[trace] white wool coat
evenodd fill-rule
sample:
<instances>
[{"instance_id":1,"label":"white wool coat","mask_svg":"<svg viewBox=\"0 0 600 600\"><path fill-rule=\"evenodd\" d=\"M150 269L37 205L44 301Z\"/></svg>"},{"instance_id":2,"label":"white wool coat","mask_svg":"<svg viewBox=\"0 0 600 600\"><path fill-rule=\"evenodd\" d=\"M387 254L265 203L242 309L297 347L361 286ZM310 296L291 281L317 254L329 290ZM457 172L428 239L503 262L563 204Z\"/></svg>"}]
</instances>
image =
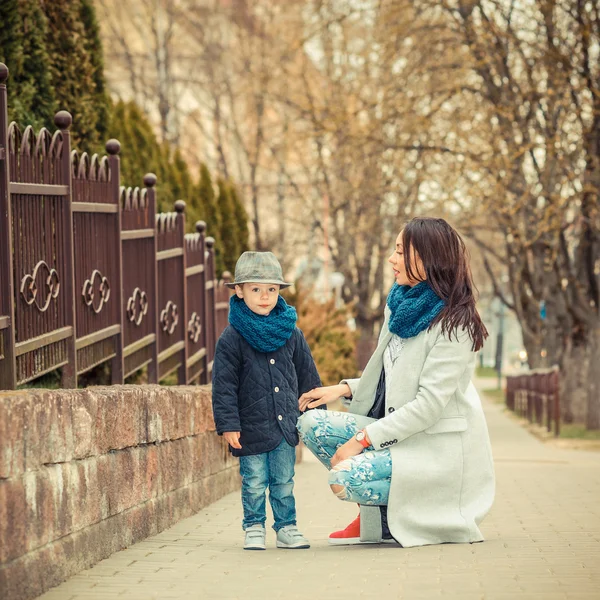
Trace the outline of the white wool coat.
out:
<instances>
[{"instance_id":1,"label":"white wool coat","mask_svg":"<svg viewBox=\"0 0 600 600\"><path fill-rule=\"evenodd\" d=\"M390 448L392 459L392 474L388 508L388 525L393 536L404 547L451 542L476 542L484 540L478 525L491 508L495 491L495 477L489 435L479 396L471 381L475 365L476 355L466 331L459 331L458 340L442 334L440 324L406 340L404 347L393 365L385 406L385 416L365 428L375 450ZM345 380L353 393L348 412L366 416L372 406L383 364L383 354L392 335L388 328L390 312L386 306L385 318L378 344L360 379ZM370 531L374 507L361 507L361 538L376 540L381 533L377 526Z\"/></svg>"}]
</instances>

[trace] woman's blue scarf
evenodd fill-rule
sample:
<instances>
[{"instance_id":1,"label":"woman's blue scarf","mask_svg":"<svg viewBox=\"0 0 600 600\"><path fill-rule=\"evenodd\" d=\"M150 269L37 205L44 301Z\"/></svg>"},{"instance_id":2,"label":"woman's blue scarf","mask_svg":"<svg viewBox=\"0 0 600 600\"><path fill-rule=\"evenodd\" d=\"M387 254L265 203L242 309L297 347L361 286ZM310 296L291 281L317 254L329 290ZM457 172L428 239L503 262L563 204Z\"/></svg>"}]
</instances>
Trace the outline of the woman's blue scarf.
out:
<instances>
[{"instance_id":1,"label":"woman's blue scarf","mask_svg":"<svg viewBox=\"0 0 600 600\"><path fill-rule=\"evenodd\" d=\"M250 310L242 298L233 295L230 299L229 322L255 350L264 353L273 352L284 345L291 337L296 327L297 315L295 308L287 304L280 295L276 305L268 316L259 315Z\"/></svg>"},{"instance_id":2,"label":"woman's blue scarf","mask_svg":"<svg viewBox=\"0 0 600 600\"><path fill-rule=\"evenodd\" d=\"M412 287L405 285L394 284L387 298L387 304L391 311L388 327L391 332L403 338L409 338L417 335L428 328L431 323L445 306L445 301L438 297L426 280Z\"/></svg>"}]
</instances>

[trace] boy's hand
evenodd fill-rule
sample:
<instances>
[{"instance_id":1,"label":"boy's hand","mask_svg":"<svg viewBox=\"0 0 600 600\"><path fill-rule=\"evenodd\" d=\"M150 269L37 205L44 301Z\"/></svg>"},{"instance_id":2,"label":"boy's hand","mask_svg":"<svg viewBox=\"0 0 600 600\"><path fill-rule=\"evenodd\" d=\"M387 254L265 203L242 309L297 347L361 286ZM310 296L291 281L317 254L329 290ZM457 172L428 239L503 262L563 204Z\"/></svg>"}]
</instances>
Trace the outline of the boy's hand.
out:
<instances>
[{"instance_id":1,"label":"boy's hand","mask_svg":"<svg viewBox=\"0 0 600 600\"><path fill-rule=\"evenodd\" d=\"M230 446L236 449L241 449L242 447L239 442L240 436L240 432L224 432L223 435L224 438Z\"/></svg>"}]
</instances>

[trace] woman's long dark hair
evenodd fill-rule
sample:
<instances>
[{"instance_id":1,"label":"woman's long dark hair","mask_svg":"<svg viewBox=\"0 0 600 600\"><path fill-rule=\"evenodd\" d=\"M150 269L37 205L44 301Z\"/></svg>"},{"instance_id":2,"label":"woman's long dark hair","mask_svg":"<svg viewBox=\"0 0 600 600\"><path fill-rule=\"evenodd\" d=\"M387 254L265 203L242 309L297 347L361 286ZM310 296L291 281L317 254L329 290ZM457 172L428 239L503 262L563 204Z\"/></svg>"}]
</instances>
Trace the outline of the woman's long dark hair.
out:
<instances>
[{"instance_id":1,"label":"woman's long dark hair","mask_svg":"<svg viewBox=\"0 0 600 600\"><path fill-rule=\"evenodd\" d=\"M488 333L476 309L476 290L472 280L468 251L460 235L442 218L417 217L408 222L402 232L405 266L407 275L415 281L423 278L411 269L410 260L413 250L421 258L426 274L427 281L437 295L446 302L446 306L434 320L430 327L441 322L442 332L451 337L453 332L456 336L459 329L466 329L473 343L473 350L477 351L482 348L484 339L488 337Z\"/></svg>"}]
</instances>

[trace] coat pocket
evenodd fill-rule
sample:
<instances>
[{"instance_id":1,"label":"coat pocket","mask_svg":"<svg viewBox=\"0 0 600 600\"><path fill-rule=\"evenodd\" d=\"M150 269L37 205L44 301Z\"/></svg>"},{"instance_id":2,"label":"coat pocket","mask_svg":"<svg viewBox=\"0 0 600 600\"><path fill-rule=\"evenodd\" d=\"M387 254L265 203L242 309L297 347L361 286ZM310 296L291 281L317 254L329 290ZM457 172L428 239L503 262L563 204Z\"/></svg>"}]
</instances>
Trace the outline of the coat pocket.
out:
<instances>
[{"instance_id":1,"label":"coat pocket","mask_svg":"<svg viewBox=\"0 0 600 600\"><path fill-rule=\"evenodd\" d=\"M467 427L467 418L460 416L448 417L442 418L432 426L423 431L427 434L433 434L453 432L459 432L466 431Z\"/></svg>"}]
</instances>

